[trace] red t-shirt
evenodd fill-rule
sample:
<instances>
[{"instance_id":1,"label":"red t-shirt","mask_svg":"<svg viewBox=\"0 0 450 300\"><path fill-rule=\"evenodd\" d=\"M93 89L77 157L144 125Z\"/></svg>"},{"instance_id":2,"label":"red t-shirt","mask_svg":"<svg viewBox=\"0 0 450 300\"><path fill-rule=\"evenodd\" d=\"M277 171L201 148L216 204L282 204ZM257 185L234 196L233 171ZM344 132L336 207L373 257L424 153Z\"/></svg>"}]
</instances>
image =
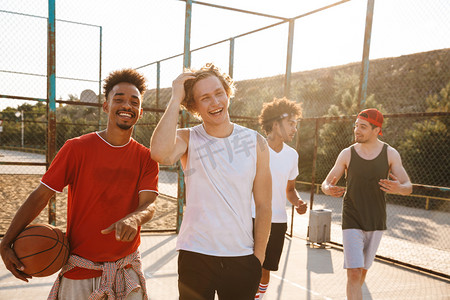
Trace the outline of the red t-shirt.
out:
<instances>
[{"instance_id":1,"label":"red t-shirt","mask_svg":"<svg viewBox=\"0 0 450 300\"><path fill-rule=\"evenodd\" d=\"M136 209L139 202L139 192L150 191L157 193L159 166L150 156L150 150L132 139L125 146L114 146L106 142L96 133L91 133L67 141L57 154L50 167L43 177L41 183L58 192L62 192L63 188L68 185L67 225L67 235L71 249L71 253L95 262L115 261L136 251L140 243L140 229L134 240L130 242L124 242L116 241L114 232L105 235L100 232ZM75 268L64 275L72 279L83 279L101 276L101 271L90 270L81 268Z\"/></svg>"}]
</instances>

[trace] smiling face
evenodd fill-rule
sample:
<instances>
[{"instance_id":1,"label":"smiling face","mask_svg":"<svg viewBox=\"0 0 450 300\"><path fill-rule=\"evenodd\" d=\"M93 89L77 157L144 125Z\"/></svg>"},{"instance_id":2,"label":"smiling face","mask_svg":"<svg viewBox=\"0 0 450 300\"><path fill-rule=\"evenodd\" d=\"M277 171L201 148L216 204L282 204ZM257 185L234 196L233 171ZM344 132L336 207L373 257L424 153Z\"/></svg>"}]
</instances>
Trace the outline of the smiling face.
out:
<instances>
[{"instance_id":1,"label":"smiling face","mask_svg":"<svg viewBox=\"0 0 450 300\"><path fill-rule=\"evenodd\" d=\"M220 80L215 76L209 76L196 82L192 90L195 103L195 110L205 123L211 123L217 125L229 120L228 110L229 100L226 92Z\"/></svg>"},{"instance_id":2,"label":"smiling face","mask_svg":"<svg viewBox=\"0 0 450 300\"><path fill-rule=\"evenodd\" d=\"M108 115L108 127L115 126L123 130L128 130L132 128L142 116L143 110L141 107L141 95L137 87L132 84L125 82L117 83L108 94L108 98L103 105L103 109Z\"/></svg>"},{"instance_id":3,"label":"smiling face","mask_svg":"<svg viewBox=\"0 0 450 300\"><path fill-rule=\"evenodd\" d=\"M355 121L354 127L355 141L358 143L365 143L370 142L376 139L377 139L380 128L378 127L373 128L371 124L367 121L359 118Z\"/></svg>"}]
</instances>

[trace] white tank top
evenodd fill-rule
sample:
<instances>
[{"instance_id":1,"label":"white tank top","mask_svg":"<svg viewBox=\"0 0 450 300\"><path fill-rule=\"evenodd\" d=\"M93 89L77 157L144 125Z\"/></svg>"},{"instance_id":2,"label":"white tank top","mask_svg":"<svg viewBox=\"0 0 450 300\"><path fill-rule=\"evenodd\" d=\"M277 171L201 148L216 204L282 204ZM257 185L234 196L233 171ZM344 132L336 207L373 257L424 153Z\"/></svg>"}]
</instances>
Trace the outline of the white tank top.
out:
<instances>
[{"instance_id":1,"label":"white tank top","mask_svg":"<svg viewBox=\"0 0 450 300\"><path fill-rule=\"evenodd\" d=\"M218 138L208 135L201 124L190 129L190 133L187 160L184 170L186 187L186 207L177 243L177 250L185 250L215 256L240 256L249 255L254 252L254 246L251 207L253 183L255 177L257 156L256 152L257 140L257 132L233 123L234 128L232 134L226 138Z\"/></svg>"}]
</instances>

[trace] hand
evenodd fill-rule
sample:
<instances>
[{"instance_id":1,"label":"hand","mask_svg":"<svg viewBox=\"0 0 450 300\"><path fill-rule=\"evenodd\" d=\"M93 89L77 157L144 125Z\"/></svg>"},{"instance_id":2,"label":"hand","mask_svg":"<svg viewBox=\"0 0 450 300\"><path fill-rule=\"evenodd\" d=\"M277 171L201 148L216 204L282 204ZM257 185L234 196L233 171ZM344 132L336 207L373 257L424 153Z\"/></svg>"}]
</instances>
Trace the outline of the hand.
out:
<instances>
[{"instance_id":1,"label":"hand","mask_svg":"<svg viewBox=\"0 0 450 300\"><path fill-rule=\"evenodd\" d=\"M32 279L32 276L27 274L23 272L24 266L17 257L15 253L11 247L9 246L4 246L2 245L0 252L1 252L1 256L6 267L15 277L28 283L28 279Z\"/></svg>"},{"instance_id":2,"label":"hand","mask_svg":"<svg viewBox=\"0 0 450 300\"><path fill-rule=\"evenodd\" d=\"M196 78L195 77L192 72L187 72L180 74L172 83L172 99L178 100L181 104L182 101L185 97L185 91L184 84L187 80L192 79Z\"/></svg>"},{"instance_id":3,"label":"hand","mask_svg":"<svg viewBox=\"0 0 450 300\"><path fill-rule=\"evenodd\" d=\"M129 242L133 240L135 237L138 231L138 225L134 219L129 218L125 218L121 220L118 220L120 221L114 223L107 228L101 231L102 234L108 234L114 231L115 231L115 237L117 241Z\"/></svg>"},{"instance_id":4,"label":"hand","mask_svg":"<svg viewBox=\"0 0 450 300\"><path fill-rule=\"evenodd\" d=\"M257 257L261 264L261 266L263 265L265 257L265 253L258 253L255 251L254 255Z\"/></svg>"},{"instance_id":5,"label":"hand","mask_svg":"<svg viewBox=\"0 0 450 300\"><path fill-rule=\"evenodd\" d=\"M307 210L307 206L306 202L305 202L301 200L299 200L299 204L295 207L298 214L305 214Z\"/></svg>"},{"instance_id":6,"label":"hand","mask_svg":"<svg viewBox=\"0 0 450 300\"><path fill-rule=\"evenodd\" d=\"M333 177L332 181L328 184L327 183L326 188L324 191L325 194L335 197L340 197L345 193L346 189L343 187L335 186L337 179L336 177Z\"/></svg>"},{"instance_id":7,"label":"hand","mask_svg":"<svg viewBox=\"0 0 450 300\"><path fill-rule=\"evenodd\" d=\"M385 192L394 194L399 192L401 188L401 184L398 180L398 178L391 173L389 173L389 177L393 179L394 180L384 179L380 179L379 183L380 187L380 189L384 191Z\"/></svg>"}]
</instances>

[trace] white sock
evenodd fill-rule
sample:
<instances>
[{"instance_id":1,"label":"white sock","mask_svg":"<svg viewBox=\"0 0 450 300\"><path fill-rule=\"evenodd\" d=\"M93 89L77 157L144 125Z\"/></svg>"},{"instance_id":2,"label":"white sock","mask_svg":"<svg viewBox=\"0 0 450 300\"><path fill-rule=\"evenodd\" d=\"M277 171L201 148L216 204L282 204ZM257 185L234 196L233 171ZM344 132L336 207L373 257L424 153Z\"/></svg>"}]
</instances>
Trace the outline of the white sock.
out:
<instances>
[{"instance_id":1,"label":"white sock","mask_svg":"<svg viewBox=\"0 0 450 300\"><path fill-rule=\"evenodd\" d=\"M259 292L258 290L259 298L257 299L261 300L265 294L267 290L269 284L268 283L266 284L261 284L260 282L259 288Z\"/></svg>"}]
</instances>

